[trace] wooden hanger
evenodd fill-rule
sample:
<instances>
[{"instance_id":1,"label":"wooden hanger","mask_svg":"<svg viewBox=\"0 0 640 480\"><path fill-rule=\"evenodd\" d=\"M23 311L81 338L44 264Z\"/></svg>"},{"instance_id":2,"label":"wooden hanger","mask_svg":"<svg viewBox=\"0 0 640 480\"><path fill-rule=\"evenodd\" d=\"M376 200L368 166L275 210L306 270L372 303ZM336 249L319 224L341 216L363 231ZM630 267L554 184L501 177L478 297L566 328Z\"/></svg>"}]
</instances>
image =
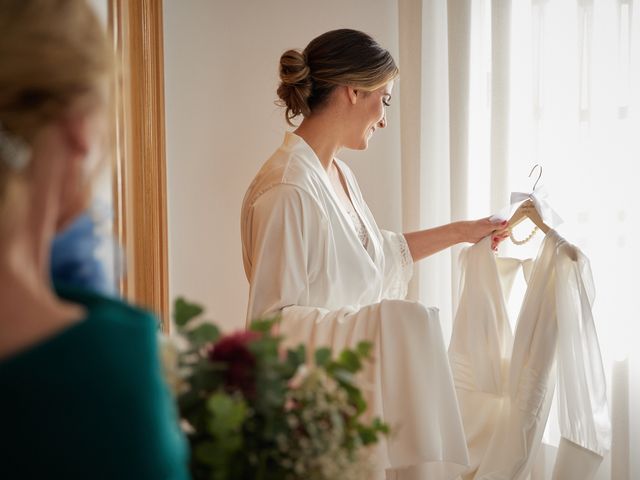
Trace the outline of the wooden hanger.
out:
<instances>
[{"instance_id":1,"label":"wooden hanger","mask_svg":"<svg viewBox=\"0 0 640 480\"><path fill-rule=\"evenodd\" d=\"M508 227L510 231L517 225L528 218L542 231L547 234L551 228L543 221L534 204L531 199L529 199L522 203L516 210L512 216L508 221ZM537 166L541 169L533 188L534 192L542 174L542 168L540 165L536 164L530 172L529 176L530 178Z\"/></svg>"}]
</instances>

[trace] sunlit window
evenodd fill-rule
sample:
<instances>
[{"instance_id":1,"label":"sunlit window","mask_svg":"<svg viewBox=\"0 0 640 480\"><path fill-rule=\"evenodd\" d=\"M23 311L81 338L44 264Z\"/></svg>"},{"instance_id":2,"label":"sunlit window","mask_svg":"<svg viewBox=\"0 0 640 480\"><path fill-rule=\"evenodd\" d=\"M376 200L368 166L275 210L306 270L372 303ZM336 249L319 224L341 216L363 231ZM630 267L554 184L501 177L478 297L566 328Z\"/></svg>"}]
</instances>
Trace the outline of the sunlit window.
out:
<instances>
[{"instance_id":1,"label":"sunlit window","mask_svg":"<svg viewBox=\"0 0 640 480\"><path fill-rule=\"evenodd\" d=\"M509 129L508 186L511 191L530 192L537 176L527 177L535 163L543 167L541 182L549 193L549 202L565 221L557 230L568 240L581 248L590 260L597 291L594 313L607 373L610 378L615 362L627 359L638 368L635 343L640 340L637 273L640 267L637 243L640 238L640 215L635 194L640 188L640 3L632 0L525 1L514 0L512 4L510 35ZM491 1L472 1L469 166L469 213L479 218L489 208L491 168L490 155L491 81ZM516 246L506 240L500 254L522 258L535 257L542 238L539 232L528 245ZM511 320L515 323L526 285L521 278L514 288L510 302ZM534 225L525 221L513 231L517 238L527 237Z\"/></svg>"}]
</instances>

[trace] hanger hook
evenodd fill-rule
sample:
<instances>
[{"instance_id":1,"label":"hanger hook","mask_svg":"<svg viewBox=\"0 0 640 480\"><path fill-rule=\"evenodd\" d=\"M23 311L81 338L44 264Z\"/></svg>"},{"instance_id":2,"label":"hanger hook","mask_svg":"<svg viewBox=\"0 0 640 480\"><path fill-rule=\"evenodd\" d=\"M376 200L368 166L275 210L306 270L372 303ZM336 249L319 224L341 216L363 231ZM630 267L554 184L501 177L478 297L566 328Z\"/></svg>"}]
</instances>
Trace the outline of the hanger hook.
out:
<instances>
[{"instance_id":1,"label":"hanger hook","mask_svg":"<svg viewBox=\"0 0 640 480\"><path fill-rule=\"evenodd\" d=\"M533 191L535 191L537 185L541 178L542 174L542 166L538 164L535 164L531 171L529 175L529 179L531 177L536 168L539 168L539 174L537 179L533 187Z\"/></svg>"}]
</instances>

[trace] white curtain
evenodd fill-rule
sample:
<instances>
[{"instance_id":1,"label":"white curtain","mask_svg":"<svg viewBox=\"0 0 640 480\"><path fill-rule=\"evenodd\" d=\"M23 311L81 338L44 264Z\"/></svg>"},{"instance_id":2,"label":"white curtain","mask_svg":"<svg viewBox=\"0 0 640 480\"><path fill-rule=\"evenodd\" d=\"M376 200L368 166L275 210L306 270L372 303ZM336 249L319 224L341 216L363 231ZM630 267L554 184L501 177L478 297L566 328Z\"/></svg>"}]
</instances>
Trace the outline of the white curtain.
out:
<instances>
[{"instance_id":1,"label":"white curtain","mask_svg":"<svg viewBox=\"0 0 640 480\"><path fill-rule=\"evenodd\" d=\"M565 221L557 230L591 259L597 291L595 317L609 381L614 443L597 476L599 480L623 480L640 478L640 457L629 453L640 451L640 347L640 311L634 300L640 283L634 278L640 270L640 256L636 240L640 238L640 217L633 197L640 181L640 0L403 0L399 0L400 80L402 139L403 208L405 230L425 228L464 218L478 218L495 212L508 203L510 191L531 192L535 178L527 178L534 163L544 167L541 182L549 192L549 202ZM445 336L449 336L457 282L457 249L430 258L418 268L411 295L440 308ZM550 428L531 480L550 479L558 433ZM505 242L501 254L520 257L536 256L540 233L527 245L519 248ZM517 310L524 286L522 281L512 295L512 308ZM520 239L529 233L530 224L523 224L515 233Z\"/></svg>"}]
</instances>

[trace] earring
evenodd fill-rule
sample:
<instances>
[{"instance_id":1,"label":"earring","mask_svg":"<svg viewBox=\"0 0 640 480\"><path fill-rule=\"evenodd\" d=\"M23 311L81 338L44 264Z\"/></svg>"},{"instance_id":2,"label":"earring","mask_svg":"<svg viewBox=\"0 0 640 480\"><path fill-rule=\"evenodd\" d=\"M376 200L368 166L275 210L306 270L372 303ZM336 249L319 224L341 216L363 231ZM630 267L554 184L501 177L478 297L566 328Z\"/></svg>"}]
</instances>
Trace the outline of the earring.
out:
<instances>
[{"instance_id":1,"label":"earring","mask_svg":"<svg viewBox=\"0 0 640 480\"><path fill-rule=\"evenodd\" d=\"M29 163L31 155L31 150L28 144L20 138L7 132L0 122L0 160L4 161L4 163L12 169L18 171L23 170Z\"/></svg>"}]
</instances>

